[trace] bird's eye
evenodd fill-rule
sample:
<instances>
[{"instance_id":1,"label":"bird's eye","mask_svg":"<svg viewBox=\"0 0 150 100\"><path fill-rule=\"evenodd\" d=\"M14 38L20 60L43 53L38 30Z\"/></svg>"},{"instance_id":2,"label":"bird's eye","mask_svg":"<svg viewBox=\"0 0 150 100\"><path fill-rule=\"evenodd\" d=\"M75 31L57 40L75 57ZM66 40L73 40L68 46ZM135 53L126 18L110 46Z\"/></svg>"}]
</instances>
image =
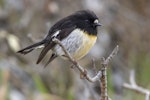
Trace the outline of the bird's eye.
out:
<instances>
[{"instance_id":1,"label":"bird's eye","mask_svg":"<svg viewBox=\"0 0 150 100\"><path fill-rule=\"evenodd\" d=\"M95 25L96 24L99 23L98 19L94 20Z\"/></svg>"}]
</instances>

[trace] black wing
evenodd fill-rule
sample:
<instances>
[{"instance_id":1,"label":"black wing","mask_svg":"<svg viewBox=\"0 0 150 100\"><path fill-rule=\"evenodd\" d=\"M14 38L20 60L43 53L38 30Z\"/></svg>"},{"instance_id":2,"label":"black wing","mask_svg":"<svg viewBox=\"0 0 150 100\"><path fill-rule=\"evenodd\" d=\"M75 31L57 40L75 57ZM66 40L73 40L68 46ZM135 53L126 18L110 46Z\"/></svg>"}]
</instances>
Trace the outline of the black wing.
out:
<instances>
[{"instance_id":1,"label":"black wing","mask_svg":"<svg viewBox=\"0 0 150 100\"><path fill-rule=\"evenodd\" d=\"M76 27L72 27L68 28L62 29L56 37L50 37L52 38L48 37L46 39L51 42L47 42L47 44L45 44L45 46L41 52L37 61L37 64L40 63L41 59L42 60L49 50L53 48L56 44L53 42L52 41L53 38L56 38L60 40L61 41L62 40L70 34L75 28Z\"/></svg>"},{"instance_id":2,"label":"black wing","mask_svg":"<svg viewBox=\"0 0 150 100\"><path fill-rule=\"evenodd\" d=\"M54 35L56 31L61 30L68 29L69 28L76 27L76 26L73 20L75 19L71 16L73 15L66 17L59 21L50 28L52 29L50 29L46 38L48 41L53 35L53 33Z\"/></svg>"},{"instance_id":3,"label":"black wing","mask_svg":"<svg viewBox=\"0 0 150 100\"><path fill-rule=\"evenodd\" d=\"M58 34L55 38L56 38L60 40L60 41L62 40L70 34L76 27L76 26L72 18L72 16L67 16L69 17L66 17L59 21L55 24L53 25L49 31L48 35L46 36L45 41L47 41L47 44L46 42L45 46L41 52L39 57L37 61L37 64L42 60L49 50L53 48L55 45L54 41L53 43L52 40L54 38L53 36L58 30L59 32Z\"/></svg>"}]
</instances>

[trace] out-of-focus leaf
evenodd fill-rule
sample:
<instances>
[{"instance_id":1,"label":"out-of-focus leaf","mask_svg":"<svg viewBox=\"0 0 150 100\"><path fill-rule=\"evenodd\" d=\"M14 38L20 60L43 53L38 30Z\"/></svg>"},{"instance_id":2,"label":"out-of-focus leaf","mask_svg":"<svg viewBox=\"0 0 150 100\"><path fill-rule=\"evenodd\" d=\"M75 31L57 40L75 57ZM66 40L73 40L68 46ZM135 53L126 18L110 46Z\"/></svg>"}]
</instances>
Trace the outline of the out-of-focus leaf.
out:
<instances>
[{"instance_id":1,"label":"out-of-focus leaf","mask_svg":"<svg viewBox=\"0 0 150 100\"><path fill-rule=\"evenodd\" d=\"M48 91L42 81L40 77L41 76L34 75L33 78L34 81L37 89L41 92L43 93L47 93Z\"/></svg>"},{"instance_id":2,"label":"out-of-focus leaf","mask_svg":"<svg viewBox=\"0 0 150 100\"><path fill-rule=\"evenodd\" d=\"M17 36L10 34L6 37L6 38L11 49L11 50L15 52L20 49L19 40Z\"/></svg>"},{"instance_id":3,"label":"out-of-focus leaf","mask_svg":"<svg viewBox=\"0 0 150 100\"><path fill-rule=\"evenodd\" d=\"M72 92L72 88L70 89L69 89L67 97L67 100L74 100L74 96Z\"/></svg>"},{"instance_id":4,"label":"out-of-focus leaf","mask_svg":"<svg viewBox=\"0 0 150 100\"><path fill-rule=\"evenodd\" d=\"M8 34L7 31L3 30L1 30L0 33L0 39L5 38L6 38L7 34Z\"/></svg>"},{"instance_id":5,"label":"out-of-focus leaf","mask_svg":"<svg viewBox=\"0 0 150 100\"><path fill-rule=\"evenodd\" d=\"M10 74L9 71L3 71L2 74L2 84L0 86L0 100L6 100L8 87L8 82Z\"/></svg>"},{"instance_id":6,"label":"out-of-focus leaf","mask_svg":"<svg viewBox=\"0 0 150 100\"><path fill-rule=\"evenodd\" d=\"M64 99L56 95L51 94L47 94L43 93L45 94L37 94L39 95L36 94L33 100L64 100Z\"/></svg>"}]
</instances>

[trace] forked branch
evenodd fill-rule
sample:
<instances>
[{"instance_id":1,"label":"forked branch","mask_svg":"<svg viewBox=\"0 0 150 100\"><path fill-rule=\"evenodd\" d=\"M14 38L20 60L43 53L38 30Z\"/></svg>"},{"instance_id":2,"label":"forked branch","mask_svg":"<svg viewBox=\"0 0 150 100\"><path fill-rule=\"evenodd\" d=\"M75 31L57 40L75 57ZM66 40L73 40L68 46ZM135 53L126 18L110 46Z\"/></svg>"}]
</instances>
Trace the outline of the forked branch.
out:
<instances>
[{"instance_id":1,"label":"forked branch","mask_svg":"<svg viewBox=\"0 0 150 100\"><path fill-rule=\"evenodd\" d=\"M101 80L100 84L101 90L101 97L100 95L101 100L108 100L107 87L107 70L106 72L108 65L114 56L118 53L119 49L119 46L117 45L110 55L106 58L108 59L103 58L102 66L101 71L100 69L94 77L90 77L85 69L81 66L79 64L76 60L75 62L75 59L71 57L71 55L69 53L58 39L54 38L53 41L54 42L60 46L63 50L66 55L70 61L71 62L72 62L75 67L80 71L80 75L81 75L90 82L95 82L99 80L100 82Z\"/></svg>"},{"instance_id":2,"label":"forked branch","mask_svg":"<svg viewBox=\"0 0 150 100\"><path fill-rule=\"evenodd\" d=\"M130 75L130 83L124 83L123 86L124 88L137 92L145 95L145 100L150 100L150 91L146 89L144 89L144 88L137 85L135 81L135 71L133 70L131 70Z\"/></svg>"}]
</instances>

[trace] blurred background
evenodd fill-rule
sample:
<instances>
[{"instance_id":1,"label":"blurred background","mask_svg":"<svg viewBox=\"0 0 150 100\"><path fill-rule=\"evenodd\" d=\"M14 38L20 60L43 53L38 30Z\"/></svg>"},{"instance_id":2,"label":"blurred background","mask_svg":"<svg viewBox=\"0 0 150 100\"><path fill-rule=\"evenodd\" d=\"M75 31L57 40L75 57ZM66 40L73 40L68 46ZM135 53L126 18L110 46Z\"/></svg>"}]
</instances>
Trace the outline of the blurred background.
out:
<instances>
[{"instance_id":1,"label":"blurred background","mask_svg":"<svg viewBox=\"0 0 150 100\"><path fill-rule=\"evenodd\" d=\"M67 61L65 61L59 58L56 59L50 64L45 69L43 66L50 56L46 56L42 63L36 66L36 61L39 54L41 50L36 50L31 53L24 56L16 53L16 51L27 46L43 39L43 38L47 33L50 27L57 21L62 18L71 14L76 11L84 9L89 9L95 12L98 16L103 26L98 29L98 39L96 45L92 49L89 54L84 57L79 63L86 68L91 76L94 76L97 70L101 68L101 57L107 57L116 45L120 45L120 50L117 56L113 60L109 66L108 71L108 91L109 95L112 100L144 100L145 96L126 89L122 88L122 84L129 81L129 73L131 69L134 69L136 74L136 80L137 84L147 89L150 89L150 0L0 0L0 100L99 100L100 91L99 82L95 83L89 83L88 81L80 79L79 71L70 68L71 64ZM92 59L94 59L94 63L96 64L96 69L92 65Z\"/></svg>"}]
</instances>

